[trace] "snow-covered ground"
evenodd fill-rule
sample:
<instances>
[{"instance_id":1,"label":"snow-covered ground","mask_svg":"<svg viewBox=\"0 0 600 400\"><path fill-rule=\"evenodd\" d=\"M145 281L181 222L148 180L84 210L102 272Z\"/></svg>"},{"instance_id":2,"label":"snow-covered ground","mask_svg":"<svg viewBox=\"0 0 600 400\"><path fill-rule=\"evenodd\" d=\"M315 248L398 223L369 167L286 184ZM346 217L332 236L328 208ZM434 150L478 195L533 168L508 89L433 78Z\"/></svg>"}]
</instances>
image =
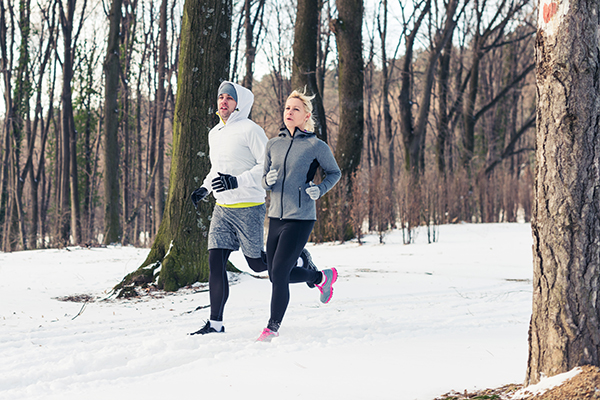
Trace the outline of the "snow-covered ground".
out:
<instances>
[{"instance_id":1,"label":"snow-covered ground","mask_svg":"<svg viewBox=\"0 0 600 400\"><path fill-rule=\"evenodd\" d=\"M99 399L307 399L359 399L430 400L451 390L463 392L524 381L527 356L527 331L531 311L532 243L530 224L463 224L439 227L440 242L427 245L425 230L419 233L415 244L403 246L401 232L388 233L382 246L376 236L368 236L362 246L356 243L307 245L318 267L336 267L340 275L331 304L319 304L318 291L303 284L293 285L291 301L278 337L270 343L255 342L269 317L270 281L244 275L232 286L225 314L226 334L186 335L200 328L210 312L195 308L209 304L208 293L187 291L159 298L81 303L58 301L59 297L86 294L102 299L124 275L137 268L147 255L148 249L118 247L0 253L0 399L88 400ZM231 256L238 268L251 272L238 251Z\"/></svg>"}]
</instances>

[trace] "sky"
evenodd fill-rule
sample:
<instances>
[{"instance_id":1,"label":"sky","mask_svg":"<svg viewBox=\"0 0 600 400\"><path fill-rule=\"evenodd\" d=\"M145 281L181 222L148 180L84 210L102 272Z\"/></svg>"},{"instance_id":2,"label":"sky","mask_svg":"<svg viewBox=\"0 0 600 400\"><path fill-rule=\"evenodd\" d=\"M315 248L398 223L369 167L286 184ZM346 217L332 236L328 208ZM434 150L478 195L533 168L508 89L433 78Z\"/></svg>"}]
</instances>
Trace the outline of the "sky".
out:
<instances>
[{"instance_id":1,"label":"sky","mask_svg":"<svg viewBox=\"0 0 600 400\"><path fill-rule=\"evenodd\" d=\"M291 300L278 337L270 343L255 342L269 318L270 282L252 276L240 252L234 252L231 259L245 274L231 276L232 284L224 318L225 334L187 335L203 326L209 314L205 283L170 294L155 292L140 299L118 300L111 296L111 288L143 262L149 249L126 247L49 249L0 254L0 400L39 399L50 400L126 398L162 399L195 397L228 399L299 398L431 400L452 390L463 392L524 382L528 350L527 337L532 291L532 241L530 224L461 224L440 226L438 242L428 245L426 231L418 231L415 244L402 245L402 231L389 232L381 245L377 236L367 236L362 246L358 242L306 244L319 268L337 267L339 275L330 304L320 304L318 291L303 284L292 285ZM87 303L59 301L66 296L86 295L93 300Z\"/></svg>"}]
</instances>

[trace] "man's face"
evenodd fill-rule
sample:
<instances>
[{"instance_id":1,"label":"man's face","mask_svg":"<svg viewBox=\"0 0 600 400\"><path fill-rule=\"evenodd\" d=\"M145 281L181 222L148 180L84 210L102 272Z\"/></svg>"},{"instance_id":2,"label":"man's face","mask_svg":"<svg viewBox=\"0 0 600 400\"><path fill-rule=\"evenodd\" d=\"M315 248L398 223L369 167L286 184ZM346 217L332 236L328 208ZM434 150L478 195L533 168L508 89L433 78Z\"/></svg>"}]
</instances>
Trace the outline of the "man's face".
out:
<instances>
[{"instance_id":1,"label":"man's face","mask_svg":"<svg viewBox=\"0 0 600 400\"><path fill-rule=\"evenodd\" d=\"M217 107L218 105L218 112L223 121L227 121L227 120L234 110L236 109L237 103L230 95L226 94L221 94L218 98Z\"/></svg>"}]
</instances>

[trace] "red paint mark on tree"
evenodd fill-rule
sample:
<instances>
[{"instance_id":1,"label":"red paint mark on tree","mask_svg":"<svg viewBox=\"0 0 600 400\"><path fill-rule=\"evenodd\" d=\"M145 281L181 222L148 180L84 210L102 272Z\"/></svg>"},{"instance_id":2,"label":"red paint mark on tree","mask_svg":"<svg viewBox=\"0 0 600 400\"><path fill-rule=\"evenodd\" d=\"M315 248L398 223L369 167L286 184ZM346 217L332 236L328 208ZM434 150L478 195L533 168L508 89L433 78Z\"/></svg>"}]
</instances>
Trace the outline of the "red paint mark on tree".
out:
<instances>
[{"instance_id":1,"label":"red paint mark on tree","mask_svg":"<svg viewBox=\"0 0 600 400\"><path fill-rule=\"evenodd\" d=\"M545 23L548 23L551 19L556 13L558 8L557 4L553 2L549 3L548 5L548 3L544 4L543 9L543 18Z\"/></svg>"}]
</instances>

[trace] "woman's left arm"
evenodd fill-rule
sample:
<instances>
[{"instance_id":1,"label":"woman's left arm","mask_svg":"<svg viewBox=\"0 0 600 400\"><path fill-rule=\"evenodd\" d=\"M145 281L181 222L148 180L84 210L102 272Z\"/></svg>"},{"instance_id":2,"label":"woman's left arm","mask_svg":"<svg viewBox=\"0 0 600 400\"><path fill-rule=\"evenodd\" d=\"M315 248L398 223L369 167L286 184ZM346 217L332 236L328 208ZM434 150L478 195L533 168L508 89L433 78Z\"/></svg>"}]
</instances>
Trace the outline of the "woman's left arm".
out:
<instances>
[{"instance_id":1,"label":"woman's left arm","mask_svg":"<svg viewBox=\"0 0 600 400\"><path fill-rule=\"evenodd\" d=\"M320 198L331 189L341 178L341 172L332 152L327 143L319 140L317 150L316 158L325 175L324 179L322 181L318 186L320 191Z\"/></svg>"}]
</instances>

